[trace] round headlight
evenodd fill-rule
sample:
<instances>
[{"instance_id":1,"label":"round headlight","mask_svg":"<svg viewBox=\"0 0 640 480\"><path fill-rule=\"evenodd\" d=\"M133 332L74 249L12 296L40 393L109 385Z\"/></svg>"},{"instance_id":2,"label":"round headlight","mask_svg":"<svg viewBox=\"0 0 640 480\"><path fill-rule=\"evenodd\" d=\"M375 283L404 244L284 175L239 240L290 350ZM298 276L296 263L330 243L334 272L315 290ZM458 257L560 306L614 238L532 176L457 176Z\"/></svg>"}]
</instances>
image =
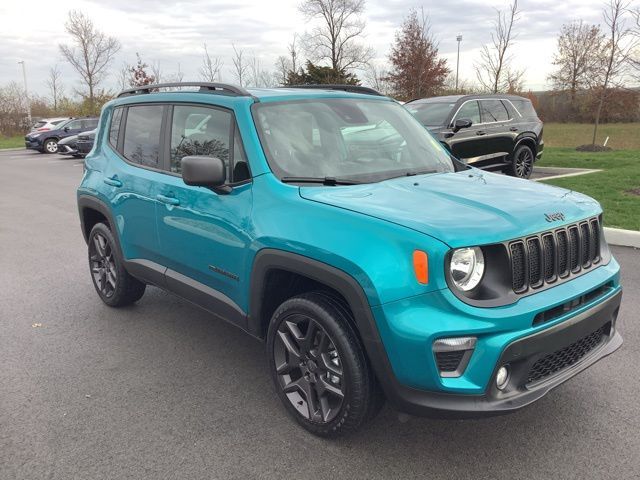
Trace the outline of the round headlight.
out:
<instances>
[{"instance_id":1,"label":"round headlight","mask_svg":"<svg viewBox=\"0 0 640 480\"><path fill-rule=\"evenodd\" d=\"M477 247L459 249L454 251L451 257L450 266L450 275L456 287L463 291L469 291L476 287L480 282L483 276L485 266L483 253L481 249Z\"/></svg>"}]
</instances>

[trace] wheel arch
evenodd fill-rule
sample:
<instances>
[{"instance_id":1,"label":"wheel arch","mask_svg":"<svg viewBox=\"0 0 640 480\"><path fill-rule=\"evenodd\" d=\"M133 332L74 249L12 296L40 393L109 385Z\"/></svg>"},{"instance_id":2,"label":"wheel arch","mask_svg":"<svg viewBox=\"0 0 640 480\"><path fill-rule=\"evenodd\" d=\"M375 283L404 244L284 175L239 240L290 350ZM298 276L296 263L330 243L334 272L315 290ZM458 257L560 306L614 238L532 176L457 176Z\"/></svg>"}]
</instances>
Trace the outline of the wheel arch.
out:
<instances>
[{"instance_id":1,"label":"wheel arch","mask_svg":"<svg viewBox=\"0 0 640 480\"><path fill-rule=\"evenodd\" d=\"M384 347L366 294L360 283L352 276L346 272L330 265L302 255L281 250L267 248L259 251L255 257L251 274L249 308L247 329L250 334L261 339L265 339L266 328L270 320L268 300L264 295L269 292L268 285L270 272L285 272L303 277L317 285L323 286L338 294L345 301L353 316L353 327L363 346L367 357L388 398L393 397L396 382L391 365Z\"/></svg>"},{"instance_id":2,"label":"wheel arch","mask_svg":"<svg viewBox=\"0 0 640 480\"><path fill-rule=\"evenodd\" d=\"M118 249L122 252L119 237L113 217L107 205L102 201L95 197L87 195L80 195L78 198L78 209L80 218L81 228L85 242L88 242L90 232L94 225L100 221L104 221L113 233L117 244Z\"/></svg>"},{"instance_id":3,"label":"wheel arch","mask_svg":"<svg viewBox=\"0 0 640 480\"><path fill-rule=\"evenodd\" d=\"M516 151L520 146L525 145L532 149L534 160L537 153L537 146L536 139L531 136L523 136L517 140L515 145L513 149L512 156L514 155Z\"/></svg>"}]
</instances>

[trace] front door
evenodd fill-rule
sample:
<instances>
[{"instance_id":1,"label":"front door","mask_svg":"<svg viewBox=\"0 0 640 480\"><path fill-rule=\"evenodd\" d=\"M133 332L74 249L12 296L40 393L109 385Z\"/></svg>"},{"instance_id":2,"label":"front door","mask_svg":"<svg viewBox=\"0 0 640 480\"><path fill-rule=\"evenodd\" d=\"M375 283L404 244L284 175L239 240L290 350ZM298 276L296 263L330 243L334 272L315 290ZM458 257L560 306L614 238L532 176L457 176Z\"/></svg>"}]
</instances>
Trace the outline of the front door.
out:
<instances>
[{"instance_id":1,"label":"front door","mask_svg":"<svg viewBox=\"0 0 640 480\"><path fill-rule=\"evenodd\" d=\"M247 311L247 301L240 293L248 289L248 278L244 278L243 274L251 237L251 226L252 186L244 153L232 111L220 108L175 104L168 116L171 129L168 133L170 174L163 175L158 196L157 227L163 264L167 266L167 282L171 288L183 293L187 299L202 292L215 296L217 292L221 293L223 302L229 304L229 299L242 310ZM214 190L207 188L186 185L180 175L182 158L191 155L217 157L224 161L227 167L228 183L232 188Z\"/></svg>"},{"instance_id":2,"label":"front door","mask_svg":"<svg viewBox=\"0 0 640 480\"><path fill-rule=\"evenodd\" d=\"M464 103L460 108L451 122L452 128L456 120L470 120L472 123L471 127L461 129L450 136L447 140L451 150L455 157L467 162L472 161L476 157L484 153L483 145L484 139L476 133L477 129L476 124L480 124L481 119L478 102L477 100L471 100Z\"/></svg>"}]
</instances>

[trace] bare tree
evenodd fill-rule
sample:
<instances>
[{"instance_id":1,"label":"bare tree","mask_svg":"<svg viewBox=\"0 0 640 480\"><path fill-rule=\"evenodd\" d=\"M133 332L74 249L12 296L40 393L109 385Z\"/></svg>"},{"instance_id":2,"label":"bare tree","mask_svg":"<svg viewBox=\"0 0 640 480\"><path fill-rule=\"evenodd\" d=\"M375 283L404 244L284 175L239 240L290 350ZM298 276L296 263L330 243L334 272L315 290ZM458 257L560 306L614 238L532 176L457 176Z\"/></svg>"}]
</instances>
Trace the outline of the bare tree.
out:
<instances>
[{"instance_id":1,"label":"bare tree","mask_svg":"<svg viewBox=\"0 0 640 480\"><path fill-rule=\"evenodd\" d=\"M249 78L247 83L254 87L263 88L267 88L273 86L274 82L274 74L266 70L262 69L261 64L259 60L256 56L252 56L249 62Z\"/></svg>"},{"instance_id":2,"label":"bare tree","mask_svg":"<svg viewBox=\"0 0 640 480\"><path fill-rule=\"evenodd\" d=\"M118 40L97 30L91 20L81 12L76 10L71 10L68 15L68 19L65 25L66 30L72 39L72 45L59 44L59 48L64 58L77 70L88 90L85 94L89 101L90 110L94 108L96 90L107 74L107 68L120 48L120 44Z\"/></svg>"},{"instance_id":3,"label":"bare tree","mask_svg":"<svg viewBox=\"0 0 640 480\"><path fill-rule=\"evenodd\" d=\"M634 44L631 49L631 54L629 58L630 65L637 71L636 79L640 81L640 6L634 10L631 10L630 12L634 21L634 25L631 30L631 34L634 39Z\"/></svg>"},{"instance_id":4,"label":"bare tree","mask_svg":"<svg viewBox=\"0 0 640 480\"><path fill-rule=\"evenodd\" d=\"M603 11L603 19L606 26L607 43L605 48L606 56L601 69L600 82L597 89L599 97L595 115L592 145L595 145L597 133L603 106L607 96L609 87L624 74L624 70L629 60L634 44L628 42L631 32L626 26L626 14L629 10L630 0L609 0L608 4Z\"/></svg>"},{"instance_id":5,"label":"bare tree","mask_svg":"<svg viewBox=\"0 0 640 480\"><path fill-rule=\"evenodd\" d=\"M156 80L157 83L162 83L162 72L159 61L154 61L150 66L151 71Z\"/></svg>"},{"instance_id":6,"label":"bare tree","mask_svg":"<svg viewBox=\"0 0 640 480\"><path fill-rule=\"evenodd\" d=\"M276 61L275 67L276 71L274 75L276 82L281 85L286 85L290 74L299 72L301 66L299 63L299 56L296 43L297 43L297 37L295 34L292 41L288 46L288 52L289 56L279 56Z\"/></svg>"},{"instance_id":7,"label":"bare tree","mask_svg":"<svg viewBox=\"0 0 640 480\"><path fill-rule=\"evenodd\" d=\"M118 86L121 91L126 89L129 87L130 69L131 67L125 62L123 62L117 72L117 80Z\"/></svg>"},{"instance_id":8,"label":"bare tree","mask_svg":"<svg viewBox=\"0 0 640 480\"><path fill-rule=\"evenodd\" d=\"M392 94L392 89L389 80L389 75L388 66L370 62L364 70L364 77L367 84L372 88L383 94L388 95Z\"/></svg>"},{"instance_id":9,"label":"bare tree","mask_svg":"<svg viewBox=\"0 0 640 480\"><path fill-rule=\"evenodd\" d=\"M53 109L56 113L58 109L59 98L63 95L64 89L61 79L62 73L59 68L57 64L50 68L48 77L46 83L51 95L51 99L53 103Z\"/></svg>"},{"instance_id":10,"label":"bare tree","mask_svg":"<svg viewBox=\"0 0 640 480\"><path fill-rule=\"evenodd\" d=\"M233 43L232 46L234 53L232 60L234 67L234 74L237 81L240 86L244 86L248 72L249 66L244 55L244 51L241 49L237 49Z\"/></svg>"},{"instance_id":11,"label":"bare tree","mask_svg":"<svg viewBox=\"0 0 640 480\"><path fill-rule=\"evenodd\" d=\"M302 14L309 20L319 20L319 25L304 37L305 51L316 62L327 61L335 71L344 71L365 66L373 57L373 49L365 46L358 41L363 34L366 24L360 16L364 13L365 0L303 0L299 7Z\"/></svg>"},{"instance_id":12,"label":"bare tree","mask_svg":"<svg viewBox=\"0 0 640 480\"><path fill-rule=\"evenodd\" d=\"M507 13L497 9L497 18L494 22L494 30L491 34L491 45L484 45L481 50L479 63L475 64L476 75L479 82L485 89L494 93L509 89L509 78L514 79L523 76L524 72L513 71L511 67L512 58L508 52L516 37L514 27L519 15L518 0L514 0Z\"/></svg>"},{"instance_id":13,"label":"bare tree","mask_svg":"<svg viewBox=\"0 0 640 480\"><path fill-rule=\"evenodd\" d=\"M557 51L554 55L553 64L558 68L547 77L552 82L554 89L559 90L569 91L571 107L575 109L576 94L578 90L589 88L597 77L602 64L606 46L605 38L599 26L584 24L581 20L562 25L558 41Z\"/></svg>"},{"instance_id":14,"label":"bare tree","mask_svg":"<svg viewBox=\"0 0 640 480\"><path fill-rule=\"evenodd\" d=\"M219 57L211 57L208 51L207 45L205 42L203 46L204 50L202 65L200 69L200 74L203 80L210 82L215 82L220 80L220 74L223 63Z\"/></svg>"}]
</instances>

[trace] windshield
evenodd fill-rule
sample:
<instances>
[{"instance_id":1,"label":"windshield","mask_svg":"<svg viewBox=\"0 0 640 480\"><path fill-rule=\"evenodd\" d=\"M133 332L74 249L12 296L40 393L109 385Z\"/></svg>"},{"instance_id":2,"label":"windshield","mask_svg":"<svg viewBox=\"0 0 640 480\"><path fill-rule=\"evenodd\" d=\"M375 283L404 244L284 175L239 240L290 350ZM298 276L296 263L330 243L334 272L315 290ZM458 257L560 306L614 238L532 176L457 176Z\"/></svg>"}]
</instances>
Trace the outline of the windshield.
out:
<instances>
[{"instance_id":1,"label":"windshield","mask_svg":"<svg viewBox=\"0 0 640 480\"><path fill-rule=\"evenodd\" d=\"M429 126L443 126L456 103L440 103L442 102L434 103L429 103L425 103L409 104L405 106L418 120L422 125Z\"/></svg>"},{"instance_id":2,"label":"windshield","mask_svg":"<svg viewBox=\"0 0 640 480\"><path fill-rule=\"evenodd\" d=\"M446 150L401 106L395 102L365 99L345 98L254 104L254 117L262 143L272 170L283 180L295 178L319 178L348 179L357 182L373 182L404 175L455 171L452 161Z\"/></svg>"}]
</instances>

